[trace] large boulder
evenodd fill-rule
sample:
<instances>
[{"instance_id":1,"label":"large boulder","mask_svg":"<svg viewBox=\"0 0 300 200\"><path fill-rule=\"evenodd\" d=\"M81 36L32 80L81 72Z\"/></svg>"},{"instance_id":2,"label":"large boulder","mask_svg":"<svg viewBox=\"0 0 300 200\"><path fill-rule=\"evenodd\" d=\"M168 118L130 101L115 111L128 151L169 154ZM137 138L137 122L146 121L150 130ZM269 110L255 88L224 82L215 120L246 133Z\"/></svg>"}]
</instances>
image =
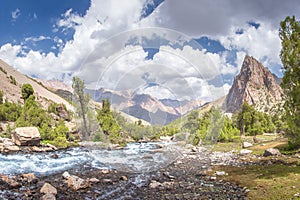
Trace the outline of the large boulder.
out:
<instances>
[{"instance_id":1,"label":"large boulder","mask_svg":"<svg viewBox=\"0 0 300 200\"><path fill-rule=\"evenodd\" d=\"M12 139L15 144L19 146L36 146L40 145L41 136L37 128L35 127L19 127L21 128L16 128L14 132L12 134Z\"/></svg>"}]
</instances>

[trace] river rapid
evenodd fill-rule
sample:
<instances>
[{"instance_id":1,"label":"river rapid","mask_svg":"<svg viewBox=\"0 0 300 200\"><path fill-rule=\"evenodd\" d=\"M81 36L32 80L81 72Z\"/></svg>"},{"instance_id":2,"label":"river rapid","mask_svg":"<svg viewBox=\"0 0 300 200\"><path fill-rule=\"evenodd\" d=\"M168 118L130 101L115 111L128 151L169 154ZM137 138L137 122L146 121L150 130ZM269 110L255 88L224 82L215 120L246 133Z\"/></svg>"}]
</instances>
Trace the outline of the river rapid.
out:
<instances>
[{"instance_id":1,"label":"river rapid","mask_svg":"<svg viewBox=\"0 0 300 200\"><path fill-rule=\"evenodd\" d=\"M26 153L10 154L6 155L0 154L0 174L13 175L27 173L33 173L39 176L43 176L61 172L71 169L76 169L80 170L82 167L86 167L100 169L115 169L119 171L137 172L137 173L150 171L159 169L160 167L164 167L173 162L180 156L180 151L175 143L157 142L149 142L147 143L130 143L124 148L112 150L105 148L96 148L95 146L89 147L78 147L54 152L38 153Z\"/></svg>"}]
</instances>

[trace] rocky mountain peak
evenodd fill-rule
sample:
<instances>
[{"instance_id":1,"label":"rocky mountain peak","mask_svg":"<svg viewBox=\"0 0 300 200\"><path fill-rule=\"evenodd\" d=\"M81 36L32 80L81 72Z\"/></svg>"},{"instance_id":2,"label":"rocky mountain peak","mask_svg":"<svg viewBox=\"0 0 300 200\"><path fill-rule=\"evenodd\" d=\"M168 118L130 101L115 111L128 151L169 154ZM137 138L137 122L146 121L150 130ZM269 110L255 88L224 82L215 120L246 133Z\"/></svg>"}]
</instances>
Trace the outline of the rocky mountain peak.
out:
<instances>
[{"instance_id":1,"label":"rocky mountain peak","mask_svg":"<svg viewBox=\"0 0 300 200\"><path fill-rule=\"evenodd\" d=\"M258 110L266 112L270 111L271 108L278 103L281 102L282 89L277 83L272 73L259 62L254 58L246 55L240 72L235 78L232 86L225 100L224 107L227 112L233 113L241 108L242 104L246 102L247 103L255 106Z\"/></svg>"}]
</instances>

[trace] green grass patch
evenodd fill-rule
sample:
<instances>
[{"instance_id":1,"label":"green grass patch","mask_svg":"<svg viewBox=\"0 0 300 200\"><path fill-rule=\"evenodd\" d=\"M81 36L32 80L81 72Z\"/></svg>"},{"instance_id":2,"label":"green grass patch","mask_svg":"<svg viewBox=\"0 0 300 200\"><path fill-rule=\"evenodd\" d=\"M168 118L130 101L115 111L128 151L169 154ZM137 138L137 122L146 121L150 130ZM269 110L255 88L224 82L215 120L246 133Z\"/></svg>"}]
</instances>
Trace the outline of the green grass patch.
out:
<instances>
[{"instance_id":1,"label":"green grass patch","mask_svg":"<svg viewBox=\"0 0 300 200\"><path fill-rule=\"evenodd\" d=\"M300 193L300 169L299 165L274 164L272 165L257 165L237 167L231 166L216 166L213 170L220 171L225 171L229 176L221 177L227 181L236 183L242 187L247 187L250 191L247 196L247 199L293 199L295 194Z\"/></svg>"}]
</instances>

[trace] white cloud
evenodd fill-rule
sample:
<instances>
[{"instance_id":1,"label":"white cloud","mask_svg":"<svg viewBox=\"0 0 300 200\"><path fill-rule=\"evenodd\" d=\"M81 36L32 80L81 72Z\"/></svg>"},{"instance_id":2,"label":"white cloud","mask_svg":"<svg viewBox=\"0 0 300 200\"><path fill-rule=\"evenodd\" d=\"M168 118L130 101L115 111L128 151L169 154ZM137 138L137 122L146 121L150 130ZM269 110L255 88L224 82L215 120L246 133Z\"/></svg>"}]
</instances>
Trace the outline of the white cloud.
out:
<instances>
[{"instance_id":1,"label":"white cloud","mask_svg":"<svg viewBox=\"0 0 300 200\"><path fill-rule=\"evenodd\" d=\"M280 56L279 58L281 46L280 42L278 29L273 28L268 24L260 21L260 26L257 30L254 26L245 25L241 28L243 29L243 34L236 34L237 27L232 27L230 32L228 35L220 37L220 41L222 45L226 48L232 50L238 50L237 59L237 66L240 67L241 63L242 56L248 54L254 57L260 61L266 66L270 66L273 64L281 65Z\"/></svg>"},{"instance_id":2,"label":"white cloud","mask_svg":"<svg viewBox=\"0 0 300 200\"><path fill-rule=\"evenodd\" d=\"M25 38L25 41L28 42L28 41L37 42L45 40L51 40L51 37L44 36L40 36L38 37L29 37Z\"/></svg>"},{"instance_id":3,"label":"white cloud","mask_svg":"<svg viewBox=\"0 0 300 200\"><path fill-rule=\"evenodd\" d=\"M16 10L11 13L12 20L14 21L18 20L17 19L21 14L21 12L19 8L16 9Z\"/></svg>"}]
</instances>

